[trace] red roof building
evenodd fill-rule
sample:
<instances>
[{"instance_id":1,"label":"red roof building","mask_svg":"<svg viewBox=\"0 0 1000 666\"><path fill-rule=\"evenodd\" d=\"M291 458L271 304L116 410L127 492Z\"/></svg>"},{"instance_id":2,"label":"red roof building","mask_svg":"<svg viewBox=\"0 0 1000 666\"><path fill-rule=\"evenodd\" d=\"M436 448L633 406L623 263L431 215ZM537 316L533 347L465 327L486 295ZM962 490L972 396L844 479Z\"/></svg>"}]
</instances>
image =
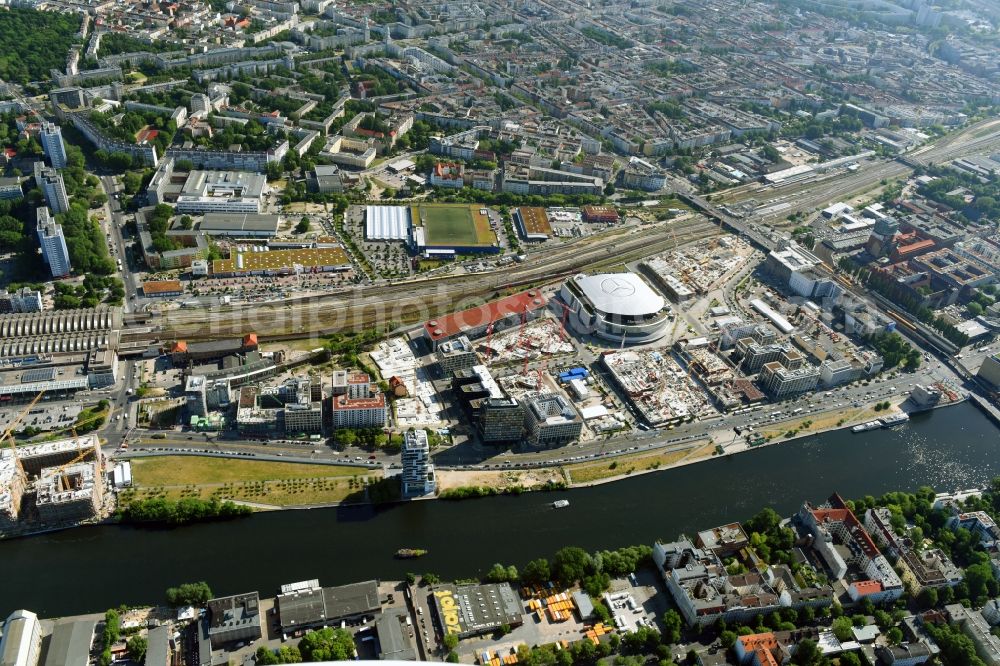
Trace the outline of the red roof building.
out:
<instances>
[{"instance_id":1,"label":"red roof building","mask_svg":"<svg viewBox=\"0 0 1000 666\"><path fill-rule=\"evenodd\" d=\"M492 324L494 331L520 324L522 317L533 319L543 311L547 303L545 296L539 290L530 290L474 308L427 321L424 325L424 334L434 347L462 335L472 338L476 338L487 333L488 329Z\"/></svg>"}]
</instances>

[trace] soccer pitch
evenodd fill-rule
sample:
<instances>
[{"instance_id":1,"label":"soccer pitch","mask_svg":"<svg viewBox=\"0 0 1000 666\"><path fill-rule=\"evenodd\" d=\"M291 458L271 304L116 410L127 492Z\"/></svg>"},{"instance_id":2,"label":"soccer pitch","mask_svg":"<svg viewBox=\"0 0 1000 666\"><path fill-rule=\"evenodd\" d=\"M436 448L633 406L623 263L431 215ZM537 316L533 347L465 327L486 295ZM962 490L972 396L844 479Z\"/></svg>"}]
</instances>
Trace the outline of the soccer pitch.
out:
<instances>
[{"instance_id":1,"label":"soccer pitch","mask_svg":"<svg viewBox=\"0 0 1000 666\"><path fill-rule=\"evenodd\" d=\"M454 205L422 205L413 207L412 216L413 221L423 227L425 245L432 247L470 247L496 244L496 237L490 227L488 217L480 212L480 206L461 204Z\"/></svg>"}]
</instances>

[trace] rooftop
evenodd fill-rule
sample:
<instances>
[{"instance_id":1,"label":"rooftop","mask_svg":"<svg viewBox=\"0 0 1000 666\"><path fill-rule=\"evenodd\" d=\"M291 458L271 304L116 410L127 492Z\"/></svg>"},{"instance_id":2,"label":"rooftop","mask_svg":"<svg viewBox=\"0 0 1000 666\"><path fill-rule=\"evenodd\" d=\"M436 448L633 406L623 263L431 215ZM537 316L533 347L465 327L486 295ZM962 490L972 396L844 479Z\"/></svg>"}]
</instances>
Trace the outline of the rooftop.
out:
<instances>
[{"instance_id":1,"label":"rooftop","mask_svg":"<svg viewBox=\"0 0 1000 666\"><path fill-rule=\"evenodd\" d=\"M304 268L322 267L341 268L350 266L350 259L341 247L334 248L306 248L257 252L235 252L227 259L213 261L212 273L246 273L258 271L269 271L292 270L297 266Z\"/></svg>"},{"instance_id":2,"label":"rooftop","mask_svg":"<svg viewBox=\"0 0 1000 666\"><path fill-rule=\"evenodd\" d=\"M620 316L639 317L659 312L666 304L664 298L658 294L637 274L629 272L610 274L578 275L573 278L574 283L595 309L603 313Z\"/></svg>"},{"instance_id":3,"label":"rooftop","mask_svg":"<svg viewBox=\"0 0 1000 666\"><path fill-rule=\"evenodd\" d=\"M176 280L162 280L158 281L146 281L141 284L143 292L146 296L183 292L183 287L180 281Z\"/></svg>"},{"instance_id":4,"label":"rooftop","mask_svg":"<svg viewBox=\"0 0 1000 666\"><path fill-rule=\"evenodd\" d=\"M545 296L537 290L530 290L474 308L451 314L440 318L427 321L424 325L425 334L433 341L449 338L464 331L481 327L526 312L543 308L547 302Z\"/></svg>"}]
</instances>

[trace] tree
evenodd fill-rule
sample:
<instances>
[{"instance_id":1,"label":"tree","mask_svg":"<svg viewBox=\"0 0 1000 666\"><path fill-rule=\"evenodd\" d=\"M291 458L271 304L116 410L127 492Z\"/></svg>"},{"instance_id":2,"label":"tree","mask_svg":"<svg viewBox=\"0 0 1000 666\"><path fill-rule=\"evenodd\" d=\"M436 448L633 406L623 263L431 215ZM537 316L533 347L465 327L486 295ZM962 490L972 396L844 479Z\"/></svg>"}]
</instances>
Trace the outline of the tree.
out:
<instances>
[{"instance_id":1,"label":"tree","mask_svg":"<svg viewBox=\"0 0 1000 666\"><path fill-rule=\"evenodd\" d=\"M797 644L794 655L792 657L792 663L802 666L812 666L818 662L822 655L815 641L808 639L803 639Z\"/></svg>"},{"instance_id":2,"label":"tree","mask_svg":"<svg viewBox=\"0 0 1000 666\"><path fill-rule=\"evenodd\" d=\"M578 547L565 547L555 553L552 570L556 578L562 583L570 585L584 578L593 567L593 560L587 552Z\"/></svg>"},{"instance_id":3,"label":"tree","mask_svg":"<svg viewBox=\"0 0 1000 666\"><path fill-rule=\"evenodd\" d=\"M193 583L184 583L177 587L168 588L166 592L166 599L169 605L173 606L190 605L200 605L205 603L214 597L210 588L206 582L202 581Z\"/></svg>"},{"instance_id":4,"label":"tree","mask_svg":"<svg viewBox=\"0 0 1000 666\"><path fill-rule=\"evenodd\" d=\"M845 652L840 654L839 658L840 660L840 666L862 666L860 658L855 652Z\"/></svg>"},{"instance_id":5,"label":"tree","mask_svg":"<svg viewBox=\"0 0 1000 666\"><path fill-rule=\"evenodd\" d=\"M522 581L529 584L543 584L549 581L551 577L550 567L548 561L544 558L539 558L529 562L523 569L521 577Z\"/></svg>"},{"instance_id":6,"label":"tree","mask_svg":"<svg viewBox=\"0 0 1000 666\"><path fill-rule=\"evenodd\" d=\"M302 234L308 232L310 228L310 221L307 216L303 216L300 220L295 229L297 233Z\"/></svg>"},{"instance_id":7,"label":"tree","mask_svg":"<svg viewBox=\"0 0 1000 666\"><path fill-rule=\"evenodd\" d=\"M454 650L458 646L459 640L457 634L452 633L448 633L444 635L442 640L442 644L444 648L450 651Z\"/></svg>"},{"instance_id":8,"label":"tree","mask_svg":"<svg viewBox=\"0 0 1000 666\"><path fill-rule=\"evenodd\" d=\"M255 661L258 666L272 666L278 664L279 662L277 655L273 650L265 646L260 646L255 654Z\"/></svg>"},{"instance_id":9,"label":"tree","mask_svg":"<svg viewBox=\"0 0 1000 666\"><path fill-rule=\"evenodd\" d=\"M719 639L723 647L727 650L733 646L738 638L738 635L734 632L730 630L726 630L719 634Z\"/></svg>"},{"instance_id":10,"label":"tree","mask_svg":"<svg viewBox=\"0 0 1000 666\"><path fill-rule=\"evenodd\" d=\"M930 609L937 605L938 601L938 591L934 588L924 587L917 596L917 602L921 609Z\"/></svg>"},{"instance_id":11,"label":"tree","mask_svg":"<svg viewBox=\"0 0 1000 666\"><path fill-rule=\"evenodd\" d=\"M668 643L673 644L678 644L681 640L681 633L683 625L683 619L676 610L670 609L664 613L662 620L664 627L663 640Z\"/></svg>"},{"instance_id":12,"label":"tree","mask_svg":"<svg viewBox=\"0 0 1000 666\"><path fill-rule=\"evenodd\" d=\"M129 657L131 660L137 663L142 663L144 659L147 649L147 639L139 635L133 635L127 642L126 646Z\"/></svg>"},{"instance_id":13,"label":"tree","mask_svg":"<svg viewBox=\"0 0 1000 666\"><path fill-rule=\"evenodd\" d=\"M886 637L889 642L893 645L897 645L901 643L903 639L903 633L899 627L891 627L886 633Z\"/></svg>"},{"instance_id":14,"label":"tree","mask_svg":"<svg viewBox=\"0 0 1000 666\"><path fill-rule=\"evenodd\" d=\"M840 617L833 620L832 625L832 630L839 641L844 642L852 639L853 633L852 631L853 627L851 620L847 617Z\"/></svg>"},{"instance_id":15,"label":"tree","mask_svg":"<svg viewBox=\"0 0 1000 666\"><path fill-rule=\"evenodd\" d=\"M493 566L485 576L485 581L494 583L507 582L512 580L517 581L517 576L515 575L513 579L509 576L511 568L516 573L516 569L512 567L508 568L499 563L493 564Z\"/></svg>"},{"instance_id":16,"label":"tree","mask_svg":"<svg viewBox=\"0 0 1000 666\"><path fill-rule=\"evenodd\" d=\"M969 598L972 602L974 606L978 606L988 597L996 594L998 586L990 565L986 563L978 563L967 566L965 570L964 582L968 589Z\"/></svg>"},{"instance_id":17,"label":"tree","mask_svg":"<svg viewBox=\"0 0 1000 666\"><path fill-rule=\"evenodd\" d=\"M299 644L299 650L305 661L346 661L353 658L355 651L354 641L351 633L343 628L327 628L307 632Z\"/></svg>"}]
</instances>

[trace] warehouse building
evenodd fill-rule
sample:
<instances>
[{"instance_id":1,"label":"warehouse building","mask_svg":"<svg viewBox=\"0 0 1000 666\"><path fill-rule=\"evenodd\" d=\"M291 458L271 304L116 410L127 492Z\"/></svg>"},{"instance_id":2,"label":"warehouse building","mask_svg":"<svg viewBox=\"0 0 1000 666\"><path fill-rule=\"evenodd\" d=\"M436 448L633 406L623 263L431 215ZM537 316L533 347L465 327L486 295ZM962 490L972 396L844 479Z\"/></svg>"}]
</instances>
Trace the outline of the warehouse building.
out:
<instances>
[{"instance_id":1,"label":"warehouse building","mask_svg":"<svg viewBox=\"0 0 1000 666\"><path fill-rule=\"evenodd\" d=\"M52 632L43 666L89 666L89 659L95 636L96 620L64 620L56 623Z\"/></svg>"},{"instance_id":2,"label":"warehouse building","mask_svg":"<svg viewBox=\"0 0 1000 666\"><path fill-rule=\"evenodd\" d=\"M286 636L312 629L337 626L344 621L381 614L381 606L378 590L378 582L373 580L335 587L320 587L317 580L295 583L283 586L280 594L275 598L275 610L281 630Z\"/></svg>"},{"instance_id":3,"label":"warehouse building","mask_svg":"<svg viewBox=\"0 0 1000 666\"><path fill-rule=\"evenodd\" d=\"M206 213L197 228L203 233L210 236L229 236L243 238L273 237L277 235L280 219L279 215L248 213Z\"/></svg>"},{"instance_id":4,"label":"warehouse building","mask_svg":"<svg viewBox=\"0 0 1000 666\"><path fill-rule=\"evenodd\" d=\"M347 270L352 267L349 257L343 249L339 247L306 248L249 252L234 250L228 259L214 261L212 265L212 275L219 276L258 275L266 276L329 272Z\"/></svg>"},{"instance_id":5,"label":"warehouse building","mask_svg":"<svg viewBox=\"0 0 1000 666\"><path fill-rule=\"evenodd\" d=\"M3 626L3 633L0 639L0 663L4 666L37 666L39 660L41 648L41 629L37 615L28 610L16 610L8 616Z\"/></svg>"},{"instance_id":6,"label":"warehouse building","mask_svg":"<svg viewBox=\"0 0 1000 666\"><path fill-rule=\"evenodd\" d=\"M513 209L512 218L522 238L529 241L544 241L552 236L552 230L545 209L540 207L521 207Z\"/></svg>"},{"instance_id":7,"label":"warehouse building","mask_svg":"<svg viewBox=\"0 0 1000 666\"><path fill-rule=\"evenodd\" d=\"M209 600L207 604L208 617L207 632L213 649L219 649L230 643L241 641L251 642L260 639L262 634L258 592L252 592Z\"/></svg>"},{"instance_id":8,"label":"warehouse building","mask_svg":"<svg viewBox=\"0 0 1000 666\"><path fill-rule=\"evenodd\" d=\"M174 297L182 295L184 291L183 286L179 280L160 280L158 281L149 281L143 282L141 286L144 296L148 298L165 298Z\"/></svg>"},{"instance_id":9,"label":"warehouse building","mask_svg":"<svg viewBox=\"0 0 1000 666\"><path fill-rule=\"evenodd\" d=\"M365 212L365 239L371 241L407 241L410 236L411 220L409 208L402 206L367 206Z\"/></svg>"},{"instance_id":10,"label":"warehouse building","mask_svg":"<svg viewBox=\"0 0 1000 666\"><path fill-rule=\"evenodd\" d=\"M517 593L511 585L505 583L480 585L444 585L432 587L432 606L439 625L446 634L455 634L461 639L489 633L505 625L515 628L523 624L523 611Z\"/></svg>"}]
</instances>

